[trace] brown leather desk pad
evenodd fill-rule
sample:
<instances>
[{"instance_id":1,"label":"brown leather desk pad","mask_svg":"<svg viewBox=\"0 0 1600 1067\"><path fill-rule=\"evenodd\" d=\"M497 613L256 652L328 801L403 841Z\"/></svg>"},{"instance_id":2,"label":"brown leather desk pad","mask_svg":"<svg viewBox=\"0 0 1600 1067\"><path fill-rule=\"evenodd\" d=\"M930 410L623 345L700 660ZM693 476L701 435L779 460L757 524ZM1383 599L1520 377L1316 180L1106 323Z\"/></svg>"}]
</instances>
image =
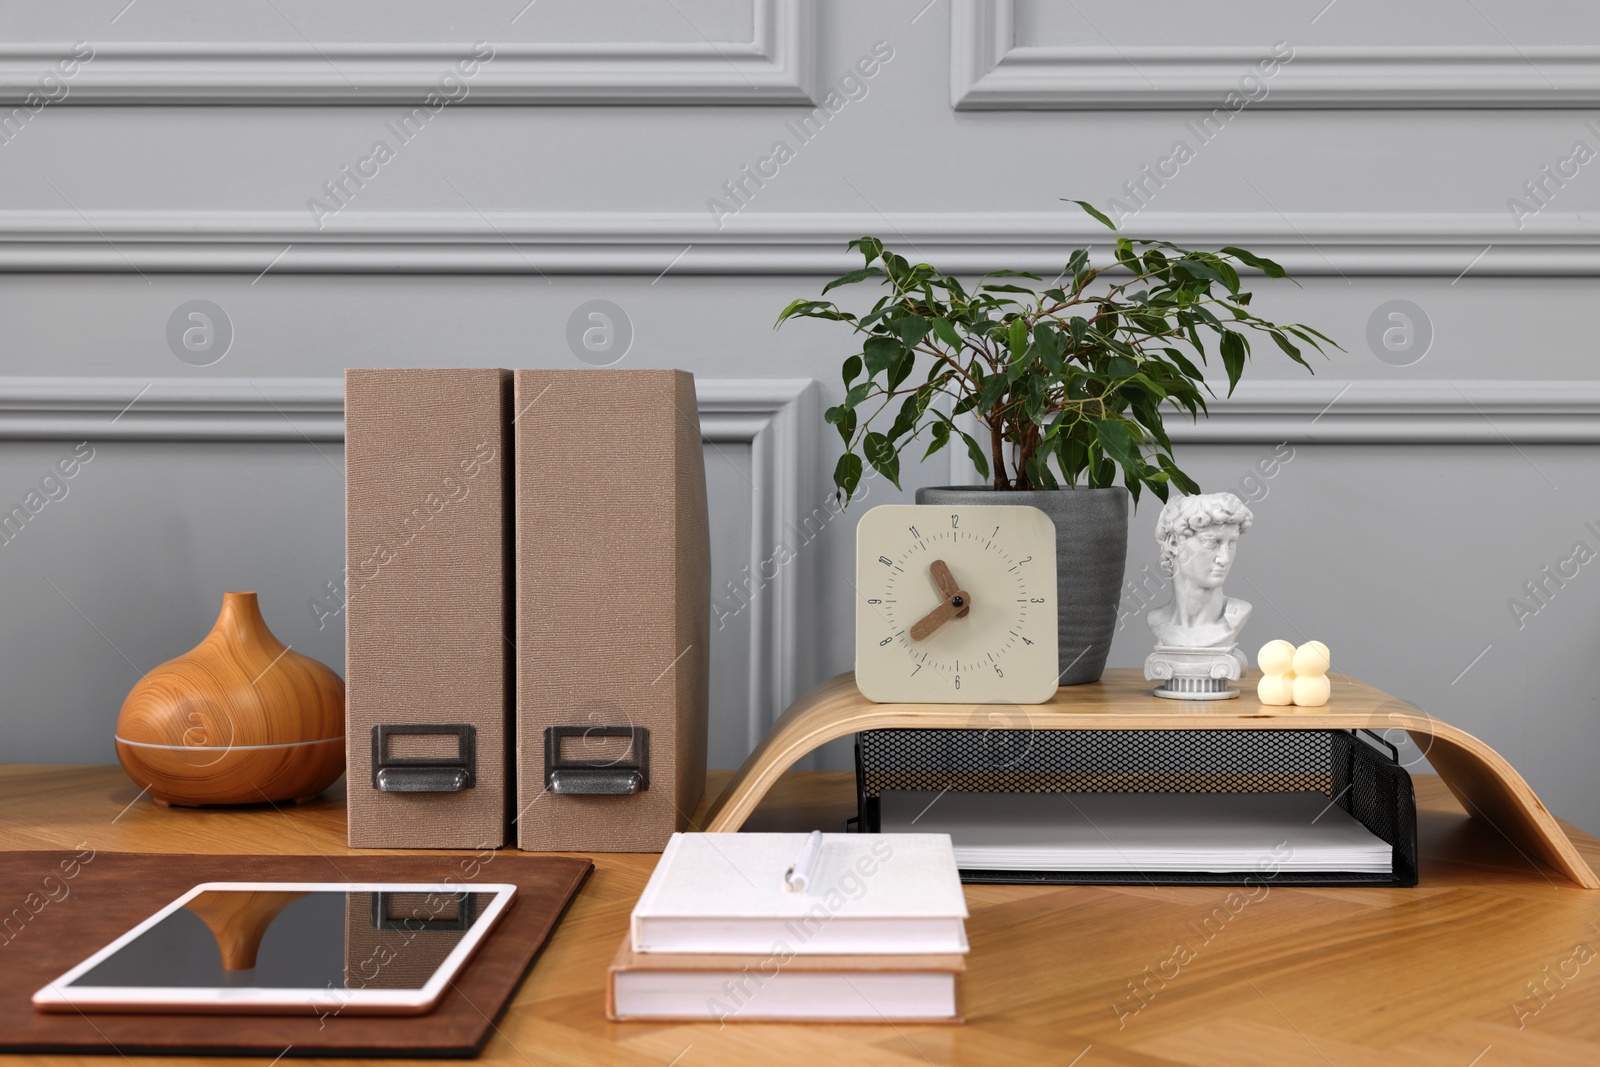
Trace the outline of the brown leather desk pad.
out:
<instances>
[{"instance_id":1,"label":"brown leather desk pad","mask_svg":"<svg viewBox=\"0 0 1600 1067\"><path fill-rule=\"evenodd\" d=\"M0 1052L253 1055L357 1056L475 1057L593 865L586 858L514 855L220 856L107 853L37 852L0 853L0 1027ZM421 1016L271 1015L45 1014L32 1009L31 994L195 886L206 881L448 882L469 889L473 883L511 883L519 888L513 903L432 1012Z\"/></svg>"}]
</instances>

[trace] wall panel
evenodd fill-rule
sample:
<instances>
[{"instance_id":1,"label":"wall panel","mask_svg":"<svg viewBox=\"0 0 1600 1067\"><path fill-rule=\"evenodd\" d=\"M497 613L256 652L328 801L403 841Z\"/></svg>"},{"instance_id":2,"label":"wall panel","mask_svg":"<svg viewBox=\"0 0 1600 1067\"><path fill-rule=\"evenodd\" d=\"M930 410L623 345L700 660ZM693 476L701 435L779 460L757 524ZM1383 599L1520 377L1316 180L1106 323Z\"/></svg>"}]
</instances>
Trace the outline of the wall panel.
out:
<instances>
[{"instance_id":1,"label":"wall panel","mask_svg":"<svg viewBox=\"0 0 1600 1067\"><path fill-rule=\"evenodd\" d=\"M621 308L633 340L616 367L686 366L700 380L717 532L713 763L735 763L793 694L850 664L854 521L862 509L953 477L945 458L907 467L904 493L876 479L842 516L826 504L838 443L818 412L838 399L846 335L824 323L771 327L780 308L856 262L844 242L870 232L909 256L970 273L1004 266L1055 272L1079 244L1104 257L1107 235L1062 198L1088 198L1133 234L1248 247L1283 261L1299 283L1252 283L1263 315L1311 322L1344 344L1309 377L1267 351L1205 424L1174 423L1180 458L1208 489L1235 488L1259 516L1241 553L1236 594L1257 604L1245 642L1323 637L1338 669L1383 685L1503 749L1559 814L1600 830L1600 790L1583 765L1594 744L1595 696L1574 667L1600 639L1600 583L1587 572L1527 591L1600 529L1600 405L1589 316L1600 271L1600 134L1586 108L1600 102L1594 11L1558 3L1146 3L704 0L423 5L226 5L166 0L78 7L0 2L0 275L0 501L21 500L60 451L88 439L97 456L0 554L0 711L12 759L109 761L110 723L138 671L193 644L225 589L253 585L283 639L338 665L343 636L309 606L341 572L340 374L345 366L586 366L568 324L592 300ZM1139 618L1154 589L1153 504L1137 511L1115 664L1137 665L1151 644ZM391 132L464 47L482 39L497 50L454 100L403 140ZM220 308L232 339L220 359L184 358L169 343L169 321L196 299ZM73 41L92 42L96 55L21 120L14 110ZM1277 39L1295 55L1223 121L1214 112ZM1413 348L1384 350L1395 300L1407 302ZM394 155L357 185L346 178L382 139ZM841 745L821 762L849 766Z\"/></svg>"}]
</instances>

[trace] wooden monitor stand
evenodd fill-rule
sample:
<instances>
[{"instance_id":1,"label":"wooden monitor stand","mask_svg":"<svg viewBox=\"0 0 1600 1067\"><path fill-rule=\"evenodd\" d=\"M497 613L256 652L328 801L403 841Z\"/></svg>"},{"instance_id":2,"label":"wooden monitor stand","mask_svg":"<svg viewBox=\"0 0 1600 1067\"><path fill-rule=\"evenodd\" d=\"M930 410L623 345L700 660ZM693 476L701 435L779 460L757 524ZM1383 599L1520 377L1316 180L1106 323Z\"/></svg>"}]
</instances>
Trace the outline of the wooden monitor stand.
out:
<instances>
[{"instance_id":1,"label":"wooden monitor stand","mask_svg":"<svg viewBox=\"0 0 1600 1067\"><path fill-rule=\"evenodd\" d=\"M799 760L827 742L862 731L879 729L1224 730L1364 729L1406 731L1468 813L1491 825L1517 848L1550 864L1584 889L1600 889L1600 879L1512 765L1481 740L1361 681L1334 675L1333 695L1325 707L1313 708L1265 706L1255 698L1256 671L1242 680L1239 699L1219 702L1188 702L1155 698L1139 669L1109 669L1098 683L1061 688L1049 702L1038 705L876 704L862 696L851 673L837 675L794 703L774 725L712 806L706 825L711 832L737 831L782 774Z\"/></svg>"}]
</instances>

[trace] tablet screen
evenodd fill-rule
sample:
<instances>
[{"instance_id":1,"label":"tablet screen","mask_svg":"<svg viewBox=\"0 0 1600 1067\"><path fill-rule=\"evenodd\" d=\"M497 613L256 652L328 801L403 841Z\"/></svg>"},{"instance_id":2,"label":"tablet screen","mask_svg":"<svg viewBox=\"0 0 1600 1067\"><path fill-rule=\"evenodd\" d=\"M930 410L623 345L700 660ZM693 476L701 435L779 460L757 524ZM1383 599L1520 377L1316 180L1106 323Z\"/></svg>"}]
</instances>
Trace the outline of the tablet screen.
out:
<instances>
[{"instance_id":1,"label":"tablet screen","mask_svg":"<svg viewBox=\"0 0 1600 1067\"><path fill-rule=\"evenodd\" d=\"M430 1001L503 910L514 887L479 887L490 891L462 891L443 885L347 886L323 884L215 883L201 886L52 984L63 1003L159 1006L167 1002L231 1004L247 1011L251 1005L318 1003L330 999L357 1011L365 1003L378 1010L424 1005L419 994L427 988Z\"/></svg>"}]
</instances>

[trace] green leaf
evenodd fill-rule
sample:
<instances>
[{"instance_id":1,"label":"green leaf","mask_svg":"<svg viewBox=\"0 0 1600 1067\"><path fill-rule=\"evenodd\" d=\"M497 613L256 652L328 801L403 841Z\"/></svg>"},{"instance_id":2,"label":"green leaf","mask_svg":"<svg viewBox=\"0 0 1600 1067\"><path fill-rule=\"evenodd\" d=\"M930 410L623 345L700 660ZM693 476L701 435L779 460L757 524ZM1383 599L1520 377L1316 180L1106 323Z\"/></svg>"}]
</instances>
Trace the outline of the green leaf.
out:
<instances>
[{"instance_id":1,"label":"green leaf","mask_svg":"<svg viewBox=\"0 0 1600 1067\"><path fill-rule=\"evenodd\" d=\"M946 446L951 432L947 423L940 422L933 425L930 443L922 458L925 460Z\"/></svg>"},{"instance_id":2,"label":"green leaf","mask_svg":"<svg viewBox=\"0 0 1600 1067\"><path fill-rule=\"evenodd\" d=\"M1065 345L1065 340L1053 323L1039 322L1032 329L1033 347L1049 374L1058 377L1066 373L1062 355Z\"/></svg>"},{"instance_id":3,"label":"green leaf","mask_svg":"<svg viewBox=\"0 0 1600 1067\"><path fill-rule=\"evenodd\" d=\"M1287 276L1284 268L1272 260L1257 256L1243 249L1232 246L1224 246L1218 251L1234 257L1247 265L1257 269L1270 278L1283 278Z\"/></svg>"},{"instance_id":4,"label":"green leaf","mask_svg":"<svg viewBox=\"0 0 1600 1067\"><path fill-rule=\"evenodd\" d=\"M1199 484L1178 468L1170 457L1164 454L1158 454L1156 460L1162 471L1167 474L1172 483L1186 494L1195 495L1202 493Z\"/></svg>"},{"instance_id":5,"label":"green leaf","mask_svg":"<svg viewBox=\"0 0 1600 1067\"><path fill-rule=\"evenodd\" d=\"M1123 423L1111 420L1104 420L1093 423L1097 441L1104 453L1125 467L1139 464L1138 450Z\"/></svg>"},{"instance_id":6,"label":"green leaf","mask_svg":"<svg viewBox=\"0 0 1600 1067\"><path fill-rule=\"evenodd\" d=\"M857 425L857 415L853 409L842 406L828 408L825 414L825 421L836 426L846 447L849 447Z\"/></svg>"},{"instance_id":7,"label":"green leaf","mask_svg":"<svg viewBox=\"0 0 1600 1067\"><path fill-rule=\"evenodd\" d=\"M1173 263L1175 272L1188 275L1192 278L1200 278L1226 285L1227 281L1223 274L1209 263L1200 258L1196 258L1192 255Z\"/></svg>"},{"instance_id":8,"label":"green leaf","mask_svg":"<svg viewBox=\"0 0 1600 1067\"><path fill-rule=\"evenodd\" d=\"M1114 232L1117 228L1110 218L1085 201L1079 200L1069 200L1075 204L1106 227Z\"/></svg>"},{"instance_id":9,"label":"green leaf","mask_svg":"<svg viewBox=\"0 0 1600 1067\"><path fill-rule=\"evenodd\" d=\"M1085 442L1077 438L1063 435L1057 438L1055 450L1058 464L1068 485L1076 485L1088 467L1089 459L1089 449Z\"/></svg>"},{"instance_id":10,"label":"green leaf","mask_svg":"<svg viewBox=\"0 0 1600 1067\"><path fill-rule=\"evenodd\" d=\"M985 379L975 398L975 408L981 412L989 412L996 406L1005 393L1008 387L1008 378L1002 374L994 374Z\"/></svg>"},{"instance_id":11,"label":"green leaf","mask_svg":"<svg viewBox=\"0 0 1600 1067\"><path fill-rule=\"evenodd\" d=\"M1027 322L1023 318L1019 317L1012 320L1007 331L1007 343L1013 359L1021 359L1027 348L1029 331Z\"/></svg>"},{"instance_id":12,"label":"green leaf","mask_svg":"<svg viewBox=\"0 0 1600 1067\"><path fill-rule=\"evenodd\" d=\"M893 445L884 435L868 431L863 440L863 452L867 461L877 471L887 477L894 486L899 490L899 461L897 451Z\"/></svg>"},{"instance_id":13,"label":"green leaf","mask_svg":"<svg viewBox=\"0 0 1600 1067\"><path fill-rule=\"evenodd\" d=\"M920 420L931 393L925 393L923 389L918 389L907 395L887 435L889 441L897 441L903 436L915 430L917 424Z\"/></svg>"},{"instance_id":14,"label":"green leaf","mask_svg":"<svg viewBox=\"0 0 1600 1067\"><path fill-rule=\"evenodd\" d=\"M1286 338L1283 333L1276 331L1269 331L1270 335L1280 348L1295 361L1314 373L1313 369L1302 356L1301 350Z\"/></svg>"},{"instance_id":15,"label":"green leaf","mask_svg":"<svg viewBox=\"0 0 1600 1067\"><path fill-rule=\"evenodd\" d=\"M1220 351L1229 382L1228 396L1230 397L1242 375L1247 355L1248 347L1245 339L1239 332L1224 329L1221 336Z\"/></svg>"},{"instance_id":16,"label":"green leaf","mask_svg":"<svg viewBox=\"0 0 1600 1067\"><path fill-rule=\"evenodd\" d=\"M779 315L774 325L774 330L793 317L812 317L840 321L855 321L855 316L841 311L830 302L804 299L797 299L789 304Z\"/></svg>"},{"instance_id":17,"label":"green leaf","mask_svg":"<svg viewBox=\"0 0 1600 1067\"><path fill-rule=\"evenodd\" d=\"M911 373L914 368L916 355L911 349L905 349L901 355L890 368L887 378L887 385L891 392L898 388Z\"/></svg>"},{"instance_id":18,"label":"green leaf","mask_svg":"<svg viewBox=\"0 0 1600 1067\"><path fill-rule=\"evenodd\" d=\"M833 479L836 486L845 496L846 502L850 499L859 483L863 470L863 465L860 457L847 452L840 457L833 473Z\"/></svg>"},{"instance_id":19,"label":"green leaf","mask_svg":"<svg viewBox=\"0 0 1600 1067\"><path fill-rule=\"evenodd\" d=\"M1231 294L1238 295L1240 288L1240 281L1237 273L1233 267L1225 261L1219 258L1213 258L1209 264L1218 272Z\"/></svg>"},{"instance_id":20,"label":"green leaf","mask_svg":"<svg viewBox=\"0 0 1600 1067\"><path fill-rule=\"evenodd\" d=\"M1091 473L1091 485L1098 488L1104 488L1111 487L1114 483L1116 471L1116 464L1104 456L1091 459L1090 469Z\"/></svg>"},{"instance_id":21,"label":"green leaf","mask_svg":"<svg viewBox=\"0 0 1600 1067\"><path fill-rule=\"evenodd\" d=\"M864 343L863 352L868 377L874 377L886 371L899 359L903 349L899 339L891 337L875 336L870 338Z\"/></svg>"},{"instance_id":22,"label":"green leaf","mask_svg":"<svg viewBox=\"0 0 1600 1067\"><path fill-rule=\"evenodd\" d=\"M1058 487L1056 481L1048 466L1049 452L1035 452L1026 459L1024 471L1030 485L1036 489L1053 489Z\"/></svg>"},{"instance_id":23,"label":"green leaf","mask_svg":"<svg viewBox=\"0 0 1600 1067\"><path fill-rule=\"evenodd\" d=\"M1162 415L1154 404L1142 403L1135 403L1132 408L1135 420L1148 431L1153 439L1160 447L1171 450L1171 442L1164 428Z\"/></svg>"},{"instance_id":24,"label":"green leaf","mask_svg":"<svg viewBox=\"0 0 1600 1067\"><path fill-rule=\"evenodd\" d=\"M933 332L940 340L953 349L960 350L962 346L962 338L954 326L948 320L941 318L931 319L931 327Z\"/></svg>"},{"instance_id":25,"label":"green leaf","mask_svg":"<svg viewBox=\"0 0 1600 1067\"><path fill-rule=\"evenodd\" d=\"M1029 421L1036 425L1043 425L1046 420L1046 413L1045 408L1046 398L1041 392L1029 388L1023 397L1023 410ZM1031 384L1028 379L1024 379L1017 384L1026 389Z\"/></svg>"},{"instance_id":26,"label":"green leaf","mask_svg":"<svg viewBox=\"0 0 1600 1067\"><path fill-rule=\"evenodd\" d=\"M883 242L873 237L865 236L852 241L847 246L847 250L856 249L862 253L868 266L883 255Z\"/></svg>"},{"instance_id":27,"label":"green leaf","mask_svg":"<svg viewBox=\"0 0 1600 1067\"><path fill-rule=\"evenodd\" d=\"M1201 382L1205 375L1200 372L1200 368L1189 362L1189 358L1177 349L1162 349L1163 354L1178 366L1178 370L1184 374L1184 378L1191 378Z\"/></svg>"},{"instance_id":28,"label":"green leaf","mask_svg":"<svg viewBox=\"0 0 1600 1067\"><path fill-rule=\"evenodd\" d=\"M851 355L845 361L842 368L843 384L848 387L852 382L862 371L863 363L860 355Z\"/></svg>"},{"instance_id":29,"label":"green leaf","mask_svg":"<svg viewBox=\"0 0 1600 1067\"><path fill-rule=\"evenodd\" d=\"M1307 333L1341 351L1345 351L1339 344L1319 331L1303 324L1295 324L1286 328L1300 336L1309 343L1315 345L1317 341L1305 336Z\"/></svg>"},{"instance_id":30,"label":"green leaf","mask_svg":"<svg viewBox=\"0 0 1600 1067\"><path fill-rule=\"evenodd\" d=\"M889 321L889 327L897 333L907 348L911 348L920 343L929 331L930 324L928 319L918 315L909 315Z\"/></svg>"},{"instance_id":31,"label":"green leaf","mask_svg":"<svg viewBox=\"0 0 1600 1067\"><path fill-rule=\"evenodd\" d=\"M967 448L971 460L981 479L987 480L990 476L990 470L987 458L983 450L971 436L964 431L958 430Z\"/></svg>"},{"instance_id":32,"label":"green leaf","mask_svg":"<svg viewBox=\"0 0 1600 1067\"><path fill-rule=\"evenodd\" d=\"M855 283L870 277L882 277L884 272L880 269L875 267L864 267L849 272L827 283L821 292L825 296L829 291L837 287Z\"/></svg>"}]
</instances>

